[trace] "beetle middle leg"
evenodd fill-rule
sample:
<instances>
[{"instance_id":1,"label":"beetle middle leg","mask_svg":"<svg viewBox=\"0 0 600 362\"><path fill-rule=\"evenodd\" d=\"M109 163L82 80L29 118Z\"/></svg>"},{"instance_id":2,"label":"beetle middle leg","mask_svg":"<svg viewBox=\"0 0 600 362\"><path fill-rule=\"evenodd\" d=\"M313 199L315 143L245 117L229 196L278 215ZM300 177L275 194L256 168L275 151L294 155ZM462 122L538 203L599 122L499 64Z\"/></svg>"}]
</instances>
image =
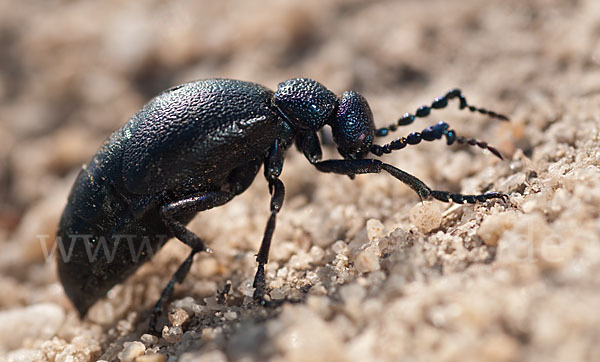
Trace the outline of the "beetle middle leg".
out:
<instances>
[{"instance_id":1,"label":"beetle middle leg","mask_svg":"<svg viewBox=\"0 0 600 362\"><path fill-rule=\"evenodd\" d=\"M181 284L189 272L192 264L194 255L199 252L208 250L203 241L196 235L185 227L186 226L177 219L189 215L194 215L199 212L213 208L224 204L233 198L234 194L228 192L218 191L212 192L203 192L191 197L168 204L161 208L161 215L165 224L173 235L181 241L192 248L190 254L179 267L171 279L161 293L161 295L154 308L149 326L151 332L155 332L156 321L158 317L162 312L164 303L169 299L173 292L175 283Z\"/></svg>"},{"instance_id":2,"label":"beetle middle leg","mask_svg":"<svg viewBox=\"0 0 600 362\"><path fill-rule=\"evenodd\" d=\"M265 159L264 165L265 169L265 177L269 183L269 190L271 194L270 208L271 214L267 223L259 251L257 255L258 268L254 279L253 286L255 290L252 298L261 304L266 305L267 303L264 297L267 289L264 269L264 265L268 262L268 257L272 238L276 224L276 216L283 204L285 193L285 189L284 185L279 178L283 165L284 150L279 146L279 142L277 139Z\"/></svg>"},{"instance_id":3,"label":"beetle middle leg","mask_svg":"<svg viewBox=\"0 0 600 362\"><path fill-rule=\"evenodd\" d=\"M279 179L275 179L269 182L269 188L272 195L270 204L271 214L267 223L259 251L257 255L258 268L254 279L253 286L255 290L253 297L255 300L262 304L267 304L264 298L267 289L264 269L264 265L268 262L268 257L272 238L276 224L276 215L279 211L283 203L285 191L283 183Z\"/></svg>"}]
</instances>

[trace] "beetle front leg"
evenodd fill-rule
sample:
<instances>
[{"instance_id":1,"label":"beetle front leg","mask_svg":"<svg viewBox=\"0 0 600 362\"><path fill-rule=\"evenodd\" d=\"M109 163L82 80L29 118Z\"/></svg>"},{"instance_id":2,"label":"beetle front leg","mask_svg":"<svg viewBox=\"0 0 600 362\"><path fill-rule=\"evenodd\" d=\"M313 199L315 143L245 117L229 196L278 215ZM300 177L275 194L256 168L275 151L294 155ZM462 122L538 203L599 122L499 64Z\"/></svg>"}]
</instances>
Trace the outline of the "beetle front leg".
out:
<instances>
[{"instance_id":1,"label":"beetle front leg","mask_svg":"<svg viewBox=\"0 0 600 362\"><path fill-rule=\"evenodd\" d=\"M328 160L316 163L315 166L320 172L328 172L347 175L371 173L377 173L385 171L411 188L418 194L421 199L425 199L432 197L443 202L468 203L485 202L486 200L496 198L504 200L509 199L506 194L499 192L492 192L484 194L474 195L470 195L456 194L445 191L432 190L424 183L416 177L405 172L393 166L374 159L361 159L357 160Z\"/></svg>"},{"instance_id":2,"label":"beetle front leg","mask_svg":"<svg viewBox=\"0 0 600 362\"><path fill-rule=\"evenodd\" d=\"M178 217L186 217L211 208L222 205L232 199L234 195L232 193L217 191L219 192L204 192L192 197L165 205L161 209L161 215L166 226L175 237L192 248L190 254L179 267L163 290L159 299L154 307L149 326L149 330L154 333L157 319L162 312L164 303L169 299L173 292L175 283L181 284L189 272L195 254L202 251L209 251L202 240L196 235L187 229L178 219Z\"/></svg>"}]
</instances>

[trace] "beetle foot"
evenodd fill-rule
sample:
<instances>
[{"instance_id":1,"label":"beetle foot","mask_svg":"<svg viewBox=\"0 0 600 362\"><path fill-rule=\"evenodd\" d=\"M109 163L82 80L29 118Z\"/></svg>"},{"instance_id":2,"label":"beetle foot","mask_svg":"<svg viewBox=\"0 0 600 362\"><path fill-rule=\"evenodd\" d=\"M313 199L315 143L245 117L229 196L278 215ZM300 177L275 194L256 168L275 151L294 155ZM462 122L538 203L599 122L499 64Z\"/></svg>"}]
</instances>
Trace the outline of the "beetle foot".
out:
<instances>
[{"instance_id":1,"label":"beetle foot","mask_svg":"<svg viewBox=\"0 0 600 362\"><path fill-rule=\"evenodd\" d=\"M158 313L155 311L153 311L150 320L148 327L146 330L146 333L149 334L159 337L161 337L161 332L156 330L156 326L158 318L160 313Z\"/></svg>"},{"instance_id":2,"label":"beetle foot","mask_svg":"<svg viewBox=\"0 0 600 362\"><path fill-rule=\"evenodd\" d=\"M289 299L287 298L275 300L271 299L270 295L269 295L265 277L264 268L264 264L259 264L255 277L253 285L255 289L253 296L254 301L259 305L265 307L271 308L280 306L286 302L295 303L301 302L303 300Z\"/></svg>"},{"instance_id":3,"label":"beetle foot","mask_svg":"<svg viewBox=\"0 0 600 362\"><path fill-rule=\"evenodd\" d=\"M431 190L430 196L438 200L445 202L452 202L460 204L468 203L471 204L478 203L476 202L482 203L490 199L500 199L505 202L509 202L510 199L508 195L501 192L490 192L485 194L473 195L455 194L445 191Z\"/></svg>"},{"instance_id":4,"label":"beetle foot","mask_svg":"<svg viewBox=\"0 0 600 362\"><path fill-rule=\"evenodd\" d=\"M267 294L267 289L264 268L264 264L259 263L256 274L254 279L253 286L255 289L253 296L254 300L261 305L265 305L270 301L264 298Z\"/></svg>"}]
</instances>

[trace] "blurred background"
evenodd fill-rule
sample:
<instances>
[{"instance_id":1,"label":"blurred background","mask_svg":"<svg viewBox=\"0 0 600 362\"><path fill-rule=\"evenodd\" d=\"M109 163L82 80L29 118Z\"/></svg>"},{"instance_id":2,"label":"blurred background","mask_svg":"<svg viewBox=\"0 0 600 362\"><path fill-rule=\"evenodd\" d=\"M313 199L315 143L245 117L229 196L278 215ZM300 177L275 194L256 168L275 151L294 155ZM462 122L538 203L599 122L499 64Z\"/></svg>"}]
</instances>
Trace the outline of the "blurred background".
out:
<instances>
[{"instance_id":1,"label":"blurred background","mask_svg":"<svg viewBox=\"0 0 600 362\"><path fill-rule=\"evenodd\" d=\"M64 332L55 344L73 347L73 333L65 333L63 322L80 326L56 279L54 263L46 263L39 235L48 235L47 246L51 246L56 226L74 178L81 166L87 163L106 137L124 124L141 106L160 91L180 83L203 78L223 77L254 81L275 90L279 82L294 77L314 78L339 95L346 90L359 91L368 99L378 126L384 126L456 86L462 89L470 103L510 115L510 125L457 110L457 104L399 131L397 137L445 119L461 134L481 138L498 147L509 160L516 154L531 158L547 136L546 129L570 111L574 120L582 108L568 102L593 97L600 92L600 3L596 0L439 0L415 1L315 0L289 1L118 1L0 0L0 294L0 311L11 311L41 302L58 304L67 321L58 323ZM505 164L479 178L481 171L498 164L491 157L469 149L450 150L443 144L428 144L391 157L392 162L440 189L478 191L511 172ZM347 179L319 177L292 149L284 180L292 198L305 192L335 192L336 187L357 188ZM417 198L410 190L388 191L400 200L396 206L375 201L357 189L347 202L364 202L358 210L360 229L368 217L410 224L407 218L389 216L406 214ZM249 236L257 240L233 244L252 254L267 216L267 189L261 179L246 200L260 200L261 211L245 210L256 222ZM28 335L28 345L14 329L0 331L0 353L25 347L43 351L42 342L57 334L58 326L49 333ZM115 345L123 346L105 325L94 331L98 346L80 358L96 358ZM527 356L527 340L508 343L516 352L503 361ZM397 183L383 180L371 188L365 181L363 190L390 190ZM236 218L236 210L205 219ZM217 227L211 236L217 239L227 226ZM337 239L330 236L323 249ZM243 229L235 234L244 240ZM463 178L476 177L464 183Z\"/></svg>"}]
</instances>

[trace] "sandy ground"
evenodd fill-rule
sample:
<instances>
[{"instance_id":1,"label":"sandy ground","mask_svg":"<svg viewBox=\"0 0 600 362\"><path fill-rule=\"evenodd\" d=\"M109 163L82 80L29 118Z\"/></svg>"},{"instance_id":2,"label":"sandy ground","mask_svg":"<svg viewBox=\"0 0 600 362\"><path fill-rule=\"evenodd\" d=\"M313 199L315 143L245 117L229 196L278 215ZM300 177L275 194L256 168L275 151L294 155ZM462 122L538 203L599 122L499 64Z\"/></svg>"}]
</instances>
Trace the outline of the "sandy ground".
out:
<instances>
[{"instance_id":1,"label":"sandy ground","mask_svg":"<svg viewBox=\"0 0 600 362\"><path fill-rule=\"evenodd\" d=\"M85 361L89 360L184 361L591 361L600 361L600 146L600 3L596 0L562 1L557 0L322 1L317 0L244 2L228 1L126 2L8 1L0 1L0 319L0 360ZM510 124L458 110L455 104L396 132L399 137L444 119L463 135L489 141L506 156L503 162L478 149L434 143L421 144L385 157L386 161L418 176L433 188L468 193L498 190L510 194L510 201L454 206L437 202L420 203L417 195L388 175L362 175L355 179L318 173L293 149L288 152L282 178L288 191L279 219L267 271L272 299L302 299L273 309L252 304L250 283L256 267L254 259L268 216L268 190L261 176L247 192L227 205L199 215L189 227L209 242L212 255L198 255L187 279L177 288L160 338L145 334L149 313L163 286L187 253L186 247L173 240L153 260L94 306L85 320L79 320L57 280L55 263L43 255L52 246L56 225L75 175L107 137L158 91L186 81L209 77L226 77L254 81L275 89L279 81L299 76L315 78L339 95L348 88L361 92L369 101L378 125L386 125L453 87L461 87L470 102L511 116ZM216 298L229 282L232 290L223 298ZM328 148L325 156L335 157L335 149Z\"/></svg>"}]
</instances>

